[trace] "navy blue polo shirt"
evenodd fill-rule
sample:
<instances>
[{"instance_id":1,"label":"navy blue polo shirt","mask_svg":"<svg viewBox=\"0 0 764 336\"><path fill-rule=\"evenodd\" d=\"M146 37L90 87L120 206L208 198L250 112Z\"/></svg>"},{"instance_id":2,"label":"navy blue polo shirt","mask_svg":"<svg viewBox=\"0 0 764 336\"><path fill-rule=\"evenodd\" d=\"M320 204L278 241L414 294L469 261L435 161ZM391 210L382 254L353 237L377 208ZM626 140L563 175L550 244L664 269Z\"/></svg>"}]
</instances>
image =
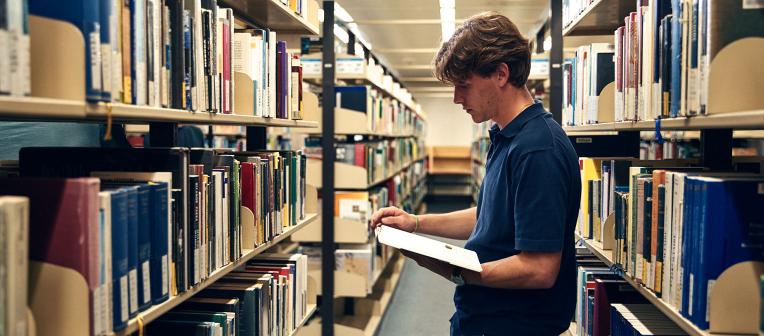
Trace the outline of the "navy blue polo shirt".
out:
<instances>
[{"instance_id":1,"label":"navy blue polo shirt","mask_svg":"<svg viewBox=\"0 0 764 336\"><path fill-rule=\"evenodd\" d=\"M560 271L553 287L549 289L500 289L471 285L458 286L454 297L456 312L452 318L452 335L558 335L568 328L575 309L575 268L574 229L579 210L581 185L577 155L568 138L560 126L538 101L521 113L504 128L500 130L495 124L490 131L491 145L488 152L485 175L478 200L476 226L464 247L476 251L482 263L506 258L524 251L537 252L562 252Z\"/></svg>"}]
</instances>

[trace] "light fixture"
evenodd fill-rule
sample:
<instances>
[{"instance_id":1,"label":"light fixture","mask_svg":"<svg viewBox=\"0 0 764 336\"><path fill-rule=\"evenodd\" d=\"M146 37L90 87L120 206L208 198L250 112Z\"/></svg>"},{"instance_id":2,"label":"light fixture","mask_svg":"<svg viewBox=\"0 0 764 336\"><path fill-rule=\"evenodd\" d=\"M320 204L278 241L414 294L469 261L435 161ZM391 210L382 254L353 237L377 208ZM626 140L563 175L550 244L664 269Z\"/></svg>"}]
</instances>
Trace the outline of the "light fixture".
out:
<instances>
[{"instance_id":1,"label":"light fixture","mask_svg":"<svg viewBox=\"0 0 764 336\"><path fill-rule=\"evenodd\" d=\"M543 49L544 51L548 51L551 49L552 45L552 41L550 36L548 36L544 39L543 44Z\"/></svg>"},{"instance_id":2,"label":"light fixture","mask_svg":"<svg viewBox=\"0 0 764 336\"><path fill-rule=\"evenodd\" d=\"M440 10L441 26L442 38L442 42L445 42L449 40L453 34L455 30L455 0L439 0Z\"/></svg>"}]
</instances>

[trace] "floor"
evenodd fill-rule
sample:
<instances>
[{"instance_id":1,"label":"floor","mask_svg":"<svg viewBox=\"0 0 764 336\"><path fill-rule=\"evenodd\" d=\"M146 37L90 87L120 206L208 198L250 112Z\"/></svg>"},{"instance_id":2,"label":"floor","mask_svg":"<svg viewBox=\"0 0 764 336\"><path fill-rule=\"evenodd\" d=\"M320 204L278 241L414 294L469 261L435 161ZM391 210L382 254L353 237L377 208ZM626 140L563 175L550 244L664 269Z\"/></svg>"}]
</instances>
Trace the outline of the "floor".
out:
<instances>
[{"instance_id":1,"label":"floor","mask_svg":"<svg viewBox=\"0 0 764 336\"><path fill-rule=\"evenodd\" d=\"M453 296L455 285L449 281L419 266L409 259L407 260L396 291L379 329L377 335L382 336L417 335L448 335L450 331L450 324L449 320L454 311ZM463 209L469 206L469 200L463 199L445 199L441 198L427 201L429 213L443 213ZM438 238L436 239L460 246L465 242Z\"/></svg>"}]
</instances>

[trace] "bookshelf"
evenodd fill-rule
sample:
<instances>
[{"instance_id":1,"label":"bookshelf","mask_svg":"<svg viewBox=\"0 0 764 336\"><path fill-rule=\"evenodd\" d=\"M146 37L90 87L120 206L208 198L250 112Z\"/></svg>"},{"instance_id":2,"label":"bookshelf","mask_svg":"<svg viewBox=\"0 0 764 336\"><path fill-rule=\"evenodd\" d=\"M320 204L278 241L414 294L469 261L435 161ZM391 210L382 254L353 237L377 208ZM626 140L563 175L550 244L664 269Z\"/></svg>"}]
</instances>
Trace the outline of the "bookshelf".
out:
<instances>
[{"instance_id":1,"label":"bookshelf","mask_svg":"<svg viewBox=\"0 0 764 336\"><path fill-rule=\"evenodd\" d=\"M364 190L372 188L379 185L407 169L416 162L423 161L426 157L421 157L397 167L393 167L388 174L372 182L368 182L368 169L342 162L335 162L334 166L335 178L335 189L350 190ZM308 170L307 183L321 189L322 183L322 175L319 171L323 160L313 159L308 159Z\"/></svg>"},{"instance_id":2,"label":"bookshelf","mask_svg":"<svg viewBox=\"0 0 764 336\"><path fill-rule=\"evenodd\" d=\"M305 35L320 35L318 14L319 4L317 0L307 0L304 16L300 15L279 0L249 0L245 1L237 0L220 0L221 4L234 10L234 15L257 26L264 26L286 34Z\"/></svg>"},{"instance_id":3,"label":"bookshelf","mask_svg":"<svg viewBox=\"0 0 764 336\"><path fill-rule=\"evenodd\" d=\"M659 127L663 130L690 130L713 129L723 129L732 128L736 130L759 130L764 128L764 110L756 110L752 111L736 112L717 114L712 114L689 117L682 117L661 119ZM656 128L656 120L648 120L646 121L635 121L604 123L598 124L564 127L565 132L594 131L598 132L619 131L654 131Z\"/></svg>"},{"instance_id":4,"label":"bookshelf","mask_svg":"<svg viewBox=\"0 0 764 336\"><path fill-rule=\"evenodd\" d=\"M627 274L622 274L623 279L625 280L641 294L652 304L654 305L681 328L690 335L695 336L709 336L714 334L698 329L696 326L686 319L675 309L667 304L661 299L657 297L654 293L647 289L641 284L636 282L632 277ZM611 250L604 250L601 243L594 240L577 237L587 248L590 251L607 265L611 268L614 264Z\"/></svg>"},{"instance_id":5,"label":"bookshelf","mask_svg":"<svg viewBox=\"0 0 764 336\"><path fill-rule=\"evenodd\" d=\"M308 306L307 312L305 318L297 325L295 329L289 336L294 336L299 335L300 331L305 324L310 320L317 310L318 308L317 304L313 303L309 303Z\"/></svg>"},{"instance_id":6,"label":"bookshelf","mask_svg":"<svg viewBox=\"0 0 764 336\"><path fill-rule=\"evenodd\" d=\"M204 112L191 112L182 110L121 104L89 104L82 101L75 101L59 99L30 97L18 97L0 96L0 117L4 120L39 121L59 122L63 121L90 122L102 123L111 118L112 122L141 123L167 122L174 123L222 125L263 126L305 128L315 128L318 124L312 121L282 119L230 114L215 114Z\"/></svg>"},{"instance_id":7,"label":"bookshelf","mask_svg":"<svg viewBox=\"0 0 764 336\"><path fill-rule=\"evenodd\" d=\"M254 257L266 251L307 226L318 218L317 214L313 213L311 214L306 214L306 218L296 225L291 227L281 234L275 237L270 241L254 249L244 250L241 258L215 271L206 279L191 289L169 299L161 304L155 305L145 311L139 313L137 317L130 319L126 328L120 331L115 333L115 335L129 335L136 331L143 332L138 330L140 324L147 324L157 319L161 316L195 295L227 274L241 266Z\"/></svg>"},{"instance_id":8,"label":"bookshelf","mask_svg":"<svg viewBox=\"0 0 764 336\"><path fill-rule=\"evenodd\" d=\"M611 35L614 30L623 23L623 17L628 15L636 6L635 0L595 0L590 3L579 13L568 13L574 17L567 25L563 22L564 28L562 32L563 36Z\"/></svg>"}]
</instances>

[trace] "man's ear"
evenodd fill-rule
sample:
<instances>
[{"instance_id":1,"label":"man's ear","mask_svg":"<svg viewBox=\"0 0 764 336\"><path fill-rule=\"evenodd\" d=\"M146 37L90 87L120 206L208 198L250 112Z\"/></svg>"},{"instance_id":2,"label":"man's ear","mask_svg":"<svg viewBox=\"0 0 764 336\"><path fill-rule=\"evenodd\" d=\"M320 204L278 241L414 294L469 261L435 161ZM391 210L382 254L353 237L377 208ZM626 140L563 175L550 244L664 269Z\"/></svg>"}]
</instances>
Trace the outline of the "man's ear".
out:
<instances>
[{"instance_id":1,"label":"man's ear","mask_svg":"<svg viewBox=\"0 0 764 336\"><path fill-rule=\"evenodd\" d=\"M503 87L509 84L509 80L510 70L507 64L505 63L500 63L496 68L494 72L494 77L497 82L498 87Z\"/></svg>"}]
</instances>

